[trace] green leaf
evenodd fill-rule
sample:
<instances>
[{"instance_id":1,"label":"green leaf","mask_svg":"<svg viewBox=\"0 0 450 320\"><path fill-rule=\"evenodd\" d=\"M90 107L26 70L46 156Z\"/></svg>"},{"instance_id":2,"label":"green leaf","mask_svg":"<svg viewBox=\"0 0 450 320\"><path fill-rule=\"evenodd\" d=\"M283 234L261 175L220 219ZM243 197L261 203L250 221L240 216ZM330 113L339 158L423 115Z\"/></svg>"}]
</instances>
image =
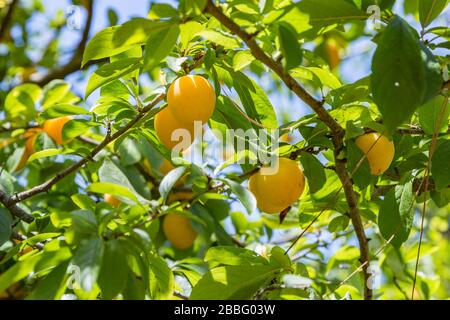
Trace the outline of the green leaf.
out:
<instances>
[{"instance_id":1,"label":"green leaf","mask_svg":"<svg viewBox=\"0 0 450 320\"><path fill-rule=\"evenodd\" d=\"M274 129L278 127L278 121L273 106L267 96L266 93L257 83L240 72L234 74L234 86L240 98L248 116L254 120L259 122L265 126L265 127Z\"/></svg>"},{"instance_id":2,"label":"green leaf","mask_svg":"<svg viewBox=\"0 0 450 320\"><path fill-rule=\"evenodd\" d=\"M283 56L285 60L285 69L288 70L292 69L300 65L303 57L303 54L299 43L297 38L297 34L294 28L290 24L285 22L281 22L278 26L278 36L280 43L280 48Z\"/></svg>"},{"instance_id":3,"label":"green leaf","mask_svg":"<svg viewBox=\"0 0 450 320\"><path fill-rule=\"evenodd\" d=\"M441 26L442 27L437 27L429 29L428 31L434 34L444 38L445 39L450 40L450 29L449 27L445 27Z\"/></svg>"},{"instance_id":4,"label":"green leaf","mask_svg":"<svg viewBox=\"0 0 450 320\"><path fill-rule=\"evenodd\" d=\"M239 266L226 266L215 268L204 275L200 281L193 287L190 300L247 300L251 299L258 289L269 283L280 269L270 265L241 265Z\"/></svg>"},{"instance_id":5,"label":"green leaf","mask_svg":"<svg viewBox=\"0 0 450 320\"><path fill-rule=\"evenodd\" d=\"M348 227L350 219L347 216L343 215L338 215L329 222L328 226L328 230L331 232L336 232L343 231Z\"/></svg>"},{"instance_id":6,"label":"green leaf","mask_svg":"<svg viewBox=\"0 0 450 320\"><path fill-rule=\"evenodd\" d=\"M395 17L386 28L378 44L378 47L374 56L372 66L372 91L374 98L383 117L383 121L390 133L393 132L397 126L410 119L415 110L419 107L424 98L426 88L425 77L425 72L418 37L416 33L405 21L398 17Z\"/></svg>"},{"instance_id":7,"label":"green leaf","mask_svg":"<svg viewBox=\"0 0 450 320\"><path fill-rule=\"evenodd\" d=\"M238 211L234 212L231 212L230 214L231 220L235 229L238 234L243 234L248 229L249 223L246 217L242 212Z\"/></svg>"},{"instance_id":8,"label":"green leaf","mask_svg":"<svg viewBox=\"0 0 450 320\"><path fill-rule=\"evenodd\" d=\"M83 57L82 67L88 62L92 60L99 60L104 58L111 57L126 51L136 45L143 45L146 41L150 33L161 28L165 28L168 22L151 21L144 18L136 18L126 22L120 26L114 26L104 29L92 37L85 50Z\"/></svg>"},{"instance_id":9,"label":"green leaf","mask_svg":"<svg viewBox=\"0 0 450 320\"><path fill-rule=\"evenodd\" d=\"M103 163L99 171L99 178L101 182L105 182L124 187L122 188L118 188L113 190L118 196L122 195L139 203L148 203L149 201L144 198L140 195L137 192L125 174L108 158L106 158ZM107 191L103 193L109 193L114 195L115 194ZM125 192L127 194L119 194ZM130 192L131 193L135 196L131 196ZM127 188L128 192L125 191Z\"/></svg>"},{"instance_id":10,"label":"green leaf","mask_svg":"<svg viewBox=\"0 0 450 320\"><path fill-rule=\"evenodd\" d=\"M44 110L51 106L60 102L70 91L71 85L62 80L57 79L52 81L45 86L42 94L41 105Z\"/></svg>"},{"instance_id":11,"label":"green leaf","mask_svg":"<svg viewBox=\"0 0 450 320\"><path fill-rule=\"evenodd\" d=\"M232 105L233 103L229 97L219 96L217 100L216 107L214 111L213 115L210 121L211 127L215 129L219 129L222 133L225 138L226 135L226 129L242 129L245 131L252 128L252 124Z\"/></svg>"},{"instance_id":12,"label":"green leaf","mask_svg":"<svg viewBox=\"0 0 450 320\"><path fill-rule=\"evenodd\" d=\"M83 119L72 119L64 125L63 130L63 141L69 141L79 136L84 134L90 130L90 129L98 126L101 124Z\"/></svg>"},{"instance_id":13,"label":"green leaf","mask_svg":"<svg viewBox=\"0 0 450 320\"><path fill-rule=\"evenodd\" d=\"M124 288L126 284L128 270L128 266L126 252L122 247L122 243L117 240L110 240L105 243L105 248L102 262L100 272L98 276L98 283L101 290L103 299L112 299L118 295Z\"/></svg>"},{"instance_id":14,"label":"green leaf","mask_svg":"<svg viewBox=\"0 0 450 320\"><path fill-rule=\"evenodd\" d=\"M209 249L208 250L204 258L205 262L206 262L210 265L211 269L220 265L230 266L251 265L268 265L268 260L260 256L254 251L242 248L238 248L231 246L217 246Z\"/></svg>"},{"instance_id":15,"label":"green leaf","mask_svg":"<svg viewBox=\"0 0 450 320\"><path fill-rule=\"evenodd\" d=\"M444 105L446 99L442 96L439 96L434 99L426 104L422 106L418 109L419 121L422 128L426 134L431 135L436 131L440 133L446 132L448 130L448 126L450 114L450 107ZM443 106L446 110L441 114ZM436 128L439 121L440 123L440 127Z\"/></svg>"},{"instance_id":16,"label":"green leaf","mask_svg":"<svg viewBox=\"0 0 450 320\"><path fill-rule=\"evenodd\" d=\"M366 100L370 93L370 77L366 77L359 80L354 83L345 85L337 89L332 90L327 96L327 102L331 104L335 108L354 102L361 102Z\"/></svg>"},{"instance_id":17,"label":"green leaf","mask_svg":"<svg viewBox=\"0 0 450 320\"><path fill-rule=\"evenodd\" d=\"M301 66L291 70L293 76L301 79L311 81L315 85L321 87L327 87L334 90L342 86L341 82L339 80L330 70L322 68L316 67L301 67Z\"/></svg>"},{"instance_id":18,"label":"green leaf","mask_svg":"<svg viewBox=\"0 0 450 320\"><path fill-rule=\"evenodd\" d=\"M201 14L203 11L207 3L207 0L180 0L179 3L180 3L179 7L183 12L189 16L193 17Z\"/></svg>"},{"instance_id":19,"label":"green leaf","mask_svg":"<svg viewBox=\"0 0 450 320\"><path fill-rule=\"evenodd\" d=\"M351 261L356 259L360 256L360 252L358 248L353 246L347 245L346 245L337 250L333 257L335 260L340 261Z\"/></svg>"},{"instance_id":20,"label":"green leaf","mask_svg":"<svg viewBox=\"0 0 450 320\"><path fill-rule=\"evenodd\" d=\"M87 46L84 52L82 64L82 67L88 62L92 60L97 60L115 55L122 52L126 51L132 45L116 46L113 40L116 33L120 28L120 26L113 26L108 28L104 29L92 37Z\"/></svg>"},{"instance_id":21,"label":"green leaf","mask_svg":"<svg viewBox=\"0 0 450 320\"><path fill-rule=\"evenodd\" d=\"M142 66L141 58L128 58L122 60L116 61L109 64L104 65L99 68L93 73L89 79L86 90L85 97L86 98L94 91L98 88L107 84L132 72L138 69Z\"/></svg>"},{"instance_id":22,"label":"green leaf","mask_svg":"<svg viewBox=\"0 0 450 320\"><path fill-rule=\"evenodd\" d=\"M292 264L289 256L283 249L278 246L275 246L271 249L270 254L270 264L276 267L287 270L291 269Z\"/></svg>"},{"instance_id":23,"label":"green leaf","mask_svg":"<svg viewBox=\"0 0 450 320\"><path fill-rule=\"evenodd\" d=\"M0 292L2 292L13 284L27 277L30 273L34 271L36 264L41 260L51 258L58 255L58 251L41 251L41 252L34 254L23 259L14 264L14 265L0 275Z\"/></svg>"},{"instance_id":24,"label":"green leaf","mask_svg":"<svg viewBox=\"0 0 450 320\"><path fill-rule=\"evenodd\" d=\"M298 10L308 16L309 24L315 26L320 26L331 25L337 23L345 23L346 21L357 20L363 20L367 19L367 15L352 4L344 0L335 0L331 1L327 0L304 0L296 4Z\"/></svg>"},{"instance_id":25,"label":"green leaf","mask_svg":"<svg viewBox=\"0 0 450 320\"><path fill-rule=\"evenodd\" d=\"M234 71L239 71L245 68L252 63L255 59L253 55L249 52L249 51L246 50L242 51L238 51L233 58L233 65Z\"/></svg>"},{"instance_id":26,"label":"green leaf","mask_svg":"<svg viewBox=\"0 0 450 320\"><path fill-rule=\"evenodd\" d=\"M87 195L78 193L71 196L71 200L81 209L87 210L91 210L95 208L95 201L92 199Z\"/></svg>"},{"instance_id":27,"label":"green leaf","mask_svg":"<svg viewBox=\"0 0 450 320\"><path fill-rule=\"evenodd\" d=\"M189 47L190 42L204 29L203 25L196 21L189 21L185 23L180 25L180 41L182 49L185 50Z\"/></svg>"},{"instance_id":28,"label":"green leaf","mask_svg":"<svg viewBox=\"0 0 450 320\"><path fill-rule=\"evenodd\" d=\"M56 267L44 278L39 281L36 287L26 299L29 300L59 300L64 293L66 286L66 280L68 276L66 272L67 272L68 262L64 262Z\"/></svg>"},{"instance_id":29,"label":"green leaf","mask_svg":"<svg viewBox=\"0 0 450 320\"><path fill-rule=\"evenodd\" d=\"M78 115L84 115L89 114L89 111L82 107L66 103L62 103L64 104L57 104L53 105L40 114L39 117L43 119L51 119L65 116Z\"/></svg>"},{"instance_id":30,"label":"green leaf","mask_svg":"<svg viewBox=\"0 0 450 320\"><path fill-rule=\"evenodd\" d=\"M16 125L24 124L31 120L36 116L37 112L35 106L41 95L42 91L40 87L34 84L24 84L16 87L10 91L6 97L4 104L4 108L5 114L7 120L14 120L16 123Z\"/></svg>"},{"instance_id":31,"label":"green leaf","mask_svg":"<svg viewBox=\"0 0 450 320\"><path fill-rule=\"evenodd\" d=\"M423 64L425 68L425 78L426 88L424 98L421 104L424 104L437 97L442 89L443 83L443 79L441 73L441 67L439 62L429 48L424 45L425 44L420 43L422 51Z\"/></svg>"},{"instance_id":32,"label":"green leaf","mask_svg":"<svg viewBox=\"0 0 450 320\"><path fill-rule=\"evenodd\" d=\"M103 257L104 250L104 246L103 241L99 238L92 238L94 239L85 240L80 246L74 254L71 264L79 268L80 274L80 286L84 291L88 292L93 289L98 277L100 270Z\"/></svg>"},{"instance_id":33,"label":"green leaf","mask_svg":"<svg viewBox=\"0 0 450 320\"><path fill-rule=\"evenodd\" d=\"M168 266L166 261L161 257L150 253L149 257L150 275L149 280L150 294L150 298L156 300L160 300L169 299L173 294L175 282L174 276L171 269Z\"/></svg>"},{"instance_id":34,"label":"green leaf","mask_svg":"<svg viewBox=\"0 0 450 320\"><path fill-rule=\"evenodd\" d=\"M209 30L204 30L199 33L201 36L210 41L222 46L226 49L235 49L240 48L240 44L238 40L234 37L229 35L222 32L217 31L208 29Z\"/></svg>"},{"instance_id":35,"label":"green leaf","mask_svg":"<svg viewBox=\"0 0 450 320\"><path fill-rule=\"evenodd\" d=\"M431 197L438 208L445 208L450 202L450 189L446 188L448 189L443 189L443 190L439 192L437 191L431 191Z\"/></svg>"},{"instance_id":36,"label":"green leaf","mask_svg":"<svg viewBox=\"0 0 450 320\"><path fill-rule=\"evenodd\" d=\"M347 164L349 172L352 173L352 178L355 183L359 188L364 189L371 183L372 177L368 160L364 157L364 153L357 147L354 141L350 140L347 143L347 156L348 160ZM364 159L360 165L360 161Z\"/></svg>"},{"instance_id":37,"label":"green leaf","mask_svg":"<svg viewBox=\"0 0 450 320\"><path fill-rule=\"evenodd\" d=\"M139 150L139 146L136 140L126 137L125 139L121 140L119 145L117 147L117 143L115 146L117 148L118 152L121 156L120 161L122 165L127 166L135 164L141 160L141 154Z\"/></svg>"},{"instance_id":38,"label":"green leaf","mask_svg":"<svg viewBox=\"0 0 450 320\"><path fill-rule=\"evenodd\" d=\"M431 172L436 185L437 192L446 188L450 185L450 141L446 140L441 143L439 143L433 155L432 162Z\"/></svg>"},{"instance_id":39,"label":"green leaf","mask_svg":"<svg viewBox=\"0 0 450 320\"><path fill-rule=\"evenodd\" d=\"M145 70L151 71L155 67L165 58L170 54L176 43L180 32L179 25L172 25L172 26L151 34L150 35L146 44L144 59L144 66Z\"/></svg>"},{"instance_id":40,"label":"green leaf","mask_svg":"<svg viewBox=\"0 0 450 320\"><path fill-rule=\"evenodd\" d=\"M164 201L167 197L173 187L176 183L185 173L187 168L184 166L179 166L170 171L167 175L165 175L159 187L159 190L160 194Z\"/></svg>"},{"instance_id":41,"label":"green leaf","mask_svg":"<svg viewBox=\"0 0 450 320\"><path fill-rule=\"evenodd\" d=\"M14 192L14 188L15 178L5 170L1 170L3 171L0 171L0 189L9 194L11 194Z\"/></svg>"},{"instance_id":42,"label":"green leaf","mask_svg":"<svg viewBox=\"0 0 450 320\"><path fill-rule=\"evenodd\" d=\"M419 16L422 27L425 28L435 20L444 10L448 4L450 0L419 0Z\"/></svg>"},{"instance_id":43,"label":"green leaf","mask_svg":"<svg viewBox=\"0 0 450 320\"><path fill-rule=\"evenodd\" d=\"M34 153L29 157L28 162L31 162L38 159L49 157L54 157L54 156L67 153L67 150L61 149L57 149L53 148L51 149L47 149L39 151Z\"/></svg>"},{"instance_id":44,"label":"green leaf","mask_svg":"<svg viewBox=\"0 0 450 320\"><path fill-rule=\"evenodd\" d=\"M223 180L226 184L230 186L231 190L231 192L237 196L245 208L248 214L251 215L256 209L256 200L254 196L249 190L238 183L228 179L223 179Z\"/></svg>"},{"instance_id":45,"label":"green leaf","mask_svg":"<svg viewBox=\"0 0 450 320\"><path fill-rule=\"evenodd\" d=\"M398 248L407 240L412 227L413 217L414 211L412 210L414 202L414 196L412 186L412 182L410 181L403 185L398 185L392 190L388 192L381 204L378 219L378 226L383 237L388 240L393 236L391 243L394 246Z\"/></svg>"},{"instance_id":46,"label":"green leaf","mask_svg":"<svg viewBox=\"0 0 450 320\"><path fill-rule=\"evenodd\" d=\"M86 190L92 192L96 193L105 194L107 193L115 196L124 197L129 199L137 203L138 203L138 200L134 193L124 186L118 185L113 183L105 182L96 182L88 186Z\"/></svg>"},{"instance_id":47,"label":"green leaf","mask_svg":"<svg viewBox=\"0 0 450 320\"><path fill-rule=\"evenodd\" d=\"M164 3L153 3L150 10L148 14L148 18L151 19L169 18L173 18L178 16L178 12L175 8L168 4Z\"/></svg>"},{"instance_id":48,"label":"green leaf","mask_svg":"<svg viewBox=\"0 0 450 320\"><path fill-rule=\"evenodd\" d=\"M7 241L8 241L11 235L12 229L11 230L12 219L9 213L5 210L1 208L0 209L0 246L1 246Z\"/></svg>"},{"instance_id":49,"label":"green leaf","mask_svg":"<svg viewBox=\"0 0 450 320\"><path fill-rule=\"evenodd\" d=\"M75 232L80 234L84 237L89 237L97 234L98 228L98 224L95 216L92 211L86 210L77 210L70 213L70 216L72 220L72 225ZM56 212L55 213L54 217L51 221L59 222L60 227L65 225L67 222L66 217L60 213Z\"/></svg>"},{"instance_id":50,"label":"green leaf","mask_svg":"<svg viewBox=\"0 0 450 320\"><path fill-rule=\"evenodd\" d=\"M310 154L306 153L301 155L300 160L304 170L304 173L308 180L308 184L310 191L310 193L314 193L319 190L323 187L326 181L325 169L322 164L317 158Z\"/></svg>"}]
</instances>

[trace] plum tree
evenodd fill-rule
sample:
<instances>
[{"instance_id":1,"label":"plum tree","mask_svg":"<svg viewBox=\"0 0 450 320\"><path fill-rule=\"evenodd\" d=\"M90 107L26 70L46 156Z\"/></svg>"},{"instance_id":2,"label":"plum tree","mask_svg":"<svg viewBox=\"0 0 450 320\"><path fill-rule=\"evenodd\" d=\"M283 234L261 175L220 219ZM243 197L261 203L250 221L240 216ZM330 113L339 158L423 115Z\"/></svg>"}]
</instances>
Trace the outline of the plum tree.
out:
<instances>
[{"instance_id":1,"label":"plum tree","mask_svg":"<svg viewBox=\"0 0 450 320\"><path fill-rule=\"evenodd\" d=\"M443 23L447 1L403 0L291 0L273 1L209 0L151 1L149 8L142 6L134 17L119 23L115 11L128 3L117 0L108 11L109 26L98 32L98 0L71 0L83 14L83 29L73 44L72 16L62 17L68 3L55 1L55 10L49 10L44 0L0 2L0 298L51 299L334 299L446 299L450 294L450 249L449 226L450 191L449 90L448 26ZM36 24L43 16L52 18L48 23Z\"/></svg>"}]
</instances>

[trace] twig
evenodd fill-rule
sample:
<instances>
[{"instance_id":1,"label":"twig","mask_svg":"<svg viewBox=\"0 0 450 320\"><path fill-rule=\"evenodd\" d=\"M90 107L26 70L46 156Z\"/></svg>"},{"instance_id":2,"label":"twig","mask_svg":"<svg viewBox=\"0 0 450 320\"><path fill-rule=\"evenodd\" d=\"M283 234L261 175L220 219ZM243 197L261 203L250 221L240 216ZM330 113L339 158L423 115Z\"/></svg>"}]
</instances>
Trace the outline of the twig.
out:
<instances>
[{"instance_id":1,"label":"twig","mask_svg":"<svg viewBox=\"0 0 450 320\"><path fill-rule=\"evenodd\" d=\"M11 237L12 238L16 240L22 241L26 241L29 239L26 236L16 232L12 232ZM33 245L32 245L28 243L26 244L34 248L41 250L44 248L44 244L40 242L38 242Z\"/></svg>"},{"instance_id":2,"label":"twig","mask_svg":"<svg viewBox=\"0 0 450 320\"><path fill-rule=\"evenodd\" d=\"M444 101L440 111L438 120L435 125L433 137L431 143L429 150L429 156L424 180L425 184L424 197L421 218L420 232L418 248L415 267L414 277L412 290L411 295L411 300L414 300L414 296L415 288L417 277L419 262L424 229L424 224L425 216L427 201L427 192L429 184L429 178L431 167L431 163L436 147L439 129L441 126L444 117L448 102L448 96L444 100Z\"/></svg>"},{"instance_id":3,"label":"twig","mask_svg":"<svg viewBox=\"0 0 450 320\"><path fill-rule=\"evenodd\" d=\"M126 125L111 135L106 135L103 141L96 146L90 153L88 156L75 163L69 167L58 173L52 178L43 183L28 190L18 193L11 197L13 204L29 198L37 194L48 191L52 186L67 176L73 173L90 161L102 150L110 143L120 137L127 132L138 122L155 106L165 98L165 94L160 94L151 102L134 118Z\"/></svg>"},{"instance_id":4,"label":"twig","mask_svg":"<svg viewBox=\"0 0 450 320\"><path fill-rule=\"evenodd\" d=\"M15 8L18 3L18 0L13 0L9 6L7 11L2 21L0 28L0 43L2 43L4 39L6 33L9 27Z\"/></svg>"},{"instance_id":5,"label":"twig","mask_svg":"<svg viewBox=\"0 0 450 320\"><path fill-rule=\"evenodd\" d=\"M188 297L177 291L174 291L173 294L174 296L179 298L183 300L189 300L189 297Z\"/></svg>"}]
</instances>

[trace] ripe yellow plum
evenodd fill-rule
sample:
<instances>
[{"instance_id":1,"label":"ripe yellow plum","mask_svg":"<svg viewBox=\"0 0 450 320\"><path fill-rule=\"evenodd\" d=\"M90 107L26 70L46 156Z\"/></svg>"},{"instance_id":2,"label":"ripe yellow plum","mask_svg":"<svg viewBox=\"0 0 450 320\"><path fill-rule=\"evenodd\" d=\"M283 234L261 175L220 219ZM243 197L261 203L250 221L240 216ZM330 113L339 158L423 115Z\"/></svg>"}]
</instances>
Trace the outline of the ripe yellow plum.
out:
<instances>
[{"instance_id":1,"label":"ripe yellow plum","mask_svg":"<svg viewBox=\"0 0 450 320\"><path fill-rule=\"evenodd\" d=\"M273 174L264 174L260 170L252 176L249 181L249 189L254 195L257 201L258 208L267 213L278 213L291 205L300 197L303 192L305 185L305 178L303 172L299 166L295 161L285 158L278 158L278 170Z\"/></svg>"},{"instance_id":2,"label":"ripe yellow plum","mask_svg":"<svg viewBox=\"0 0 450 320\"><path fill-rule=\"evenodd\" d=\"M395 151L394 143L384 136L378 133L368 133L361 136L356 139L356 144L361 151L365 154L369 163L370 169L372 175L380 175L386 171L389 167L394 157Z\"/></svg>"},{"instance_id":3,"label":"ripe yellow plum","mask_svg":"<svg viewBox=\"0 0 450 320\"><path fill-rule=\"evenodd\" d=\"M172 149L179 143L183 143L182 150L186 150L194 141L194 125L192 124L185 125L179 122L173 115L171 111L167 108L165 108L156 115L154 123L155 130L157 135L161 141L168 149ZM172 134L176 131L174 130L181 130L178 132L184 135L178 138L172 138ZM183 139L188 139L187 141ZM180 129L184 129L183 131Z\"/></svg>"},{"instance_id":4,"label":"ripe yellow plum","mask_svg":"<svg viewBox=\"0 0 450 320\"><path fill-rule=\"evenodd\" d=\"M207 122L214 112L216 101L216 97L214 89L207 79L198 75L187 75L176 79L170 86L167 95L168 108L179 122L186 126L191 125L196 121Z\"/></svg>"},{"instance_id":5,"label":"ripe yellow plum","mask_svg":"<svg viewBox=\"0 0 450 320\"><path fill-rule=\"evenodd\" d=\"M188 218L185 216L175 213L171 213L166 215L163 221L163 231L166 237L171 243L174 247L183 250L190 248L193 244L198 235L192 226Z\"/></svg>"}]
</instances>

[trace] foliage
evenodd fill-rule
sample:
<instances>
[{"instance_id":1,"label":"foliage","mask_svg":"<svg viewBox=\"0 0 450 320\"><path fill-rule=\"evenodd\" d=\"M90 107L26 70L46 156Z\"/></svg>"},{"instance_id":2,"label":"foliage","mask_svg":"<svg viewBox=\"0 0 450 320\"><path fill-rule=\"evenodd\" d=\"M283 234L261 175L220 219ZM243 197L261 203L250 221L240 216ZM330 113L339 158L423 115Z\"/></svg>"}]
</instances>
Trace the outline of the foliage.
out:
<instances>
[{"instance_id":1,"label":"foliage","mask_svg":"<svg viewBox=\"0 0 450 320\"><path fill-rule=\"evenodd\" d=\"M60 13L48 23L55 35L45 47L35 47L39 35L28 22L45 10L41 1L6 3L1 15L0 90L0 298L55 299L316 299L373 298L363 277L376 279L373 299L447 299L450 293L450 249L449 214L450 197L448 77L450 29L440 23L449 1L413 0L402 1L346 0L201 1L181 0L176 7L166 3L152 3L148 14L117 25L117 13L109 11L111 26L81 41L67 65L58 41L66 22ZM166 105L166 91L175 78L189 74L203 75L213 85L217 98L215 111L205 127L215 130L210 137L190 149L204 152L201 160L192 161L185 152L174 158L155 133L154 118ZM300 163L308 185L299 200L276 216L258 211L254 195L247 189L248 178L262 167L262 161L239 161L257 159L257 153L270 154L276 152ZM379 176L371 176L367 159L354 143L363 132L382 132L395 143L395 157L389 169ZM187 217L198 235L192 247L183 251L172 246L161 228L164 217L175 212ZM361 42L367 45L364 66L370 75L350 83L346 59ZM229 129L238 129L251 134L235 136L235 143L217 156L207 146L223 147L213 138ZM46 120L70 116L62 131L62 144L57 144L43 127ZM254 134L262 130L270 135L274 129L294 141L266 141ZM373 4L381 6L380 28L374 28L372 16L365 10ZM93 0L73 1L92 17ZM84 83L85 92L75 92L72 81ZM119 201L117 206L103 200L106 193ZM88 36L92 21L88 18L84 27ZM419 274L413 273L418 254ZM244 151L235 146L244 143ZM32 53L40 50L41 58Z\"/></svg>"}]
</instances>

